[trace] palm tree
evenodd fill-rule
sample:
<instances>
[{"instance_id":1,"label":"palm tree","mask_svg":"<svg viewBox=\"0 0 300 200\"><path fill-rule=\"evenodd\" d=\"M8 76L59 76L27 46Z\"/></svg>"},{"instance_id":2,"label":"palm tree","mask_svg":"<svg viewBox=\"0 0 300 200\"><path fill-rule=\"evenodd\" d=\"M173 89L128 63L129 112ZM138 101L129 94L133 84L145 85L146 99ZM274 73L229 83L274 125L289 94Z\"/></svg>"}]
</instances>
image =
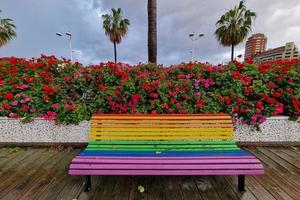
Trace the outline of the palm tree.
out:
<instances>
[{"instance_id":1,"label":"palm tree","mask_svg":"<svg viewBox=\"0 0 300 200\"><path fill-rule=\"evenodd\" d=\"M234 58L234 47L243 41L247 36L250 33L253 20L256 16L256 13L251 11L251 10L246 8L244 0L241 0L238 6L234 6L234 8L230 10L223 15L221 17L216 23L217 29L215 32L218 41L224 46L230 46L232 47L231 54L231 60L235 59Z\"/></svg>"},{"instance_id":2,"label":"palm tree","mask_svg":"<svg viewBox=\"0 0 300 200\"><path fill-rule=\"evenodd\" d=\"M103 15L102 14L103 20L103 29L105 30L105 34L109 37L110 41L113 43L114 47L114 57L116 63L117 61L117 52L116 45L120 43L121 43L123 37L125 37L128 31L128 27L130 24L129 20L125 18L122 17L121 12L121 8L116 9L112 8L112 15L107 14Z\"/></svg>"},{"instance_id":3,"label":"palm tree","mask_svg":"<svg viewBox=\"0 0 300 200\"><path fill-rule=\"evenodd\" d=\"M148 0L148 61L151 63L156 63L157 61L157 1L155 0Z\"/></svg>"},{"instance_id":4,"label":"palm tree","mask_svg":"<svg viewBox=\"0 0 300 200\"><path fill-rule=\"evenodd\" d=\"M15 38L17 34L16 34L15 30L16 26L12 23L13 21L12 19L6 18L0 18L0 47L4 46L5 45L11 40ZM0 9L0 13L2 12Z\"/></svg>"}]
</instances>

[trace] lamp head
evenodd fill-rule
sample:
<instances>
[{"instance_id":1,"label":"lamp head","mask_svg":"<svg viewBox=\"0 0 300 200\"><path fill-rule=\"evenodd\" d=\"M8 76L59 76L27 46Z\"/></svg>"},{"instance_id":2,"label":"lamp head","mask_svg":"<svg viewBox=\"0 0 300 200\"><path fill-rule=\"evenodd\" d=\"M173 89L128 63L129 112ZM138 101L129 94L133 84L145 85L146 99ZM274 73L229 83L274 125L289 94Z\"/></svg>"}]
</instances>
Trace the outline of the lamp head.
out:
<instances>
[{"instance_id":1,"label":"lamp head","mask_svg":"<svg viewBox=\"0 0 300 200\"><path fill-rule=\"evenodd\" d=\"M67 31L69 32L66 32L66 35L71 37L72 36L71 32Z\"/></svg>"}]
</instances>

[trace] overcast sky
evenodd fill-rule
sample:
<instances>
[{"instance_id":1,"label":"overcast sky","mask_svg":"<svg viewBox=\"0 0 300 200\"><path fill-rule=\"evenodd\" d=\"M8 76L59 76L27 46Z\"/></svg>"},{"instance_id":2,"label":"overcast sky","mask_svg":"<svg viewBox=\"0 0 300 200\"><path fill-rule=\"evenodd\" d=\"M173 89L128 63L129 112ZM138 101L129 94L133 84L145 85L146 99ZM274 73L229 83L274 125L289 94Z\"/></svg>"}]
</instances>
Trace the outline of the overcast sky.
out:
<instances>
[{"instance_id":1,"label":"overcast sky","mask_svg":"<svg viewBox=\"0 0 300 200\"><path fill-rule=\"evenodd\" d=\"M111 8L122 8L124 17L129 18L130 24L128 35L118 47L118 60L133 64L147 61L147 0L0 0L0 6L2 17L12 18L17 28L18 37L0 50L0 56L36 57L43 54L69 57L69 53L67 40L54 35L58 31L62 32L71 31L73 35L72 44L75 51L74 56L76 60L85 64L97 63L113 59L113 46L105 35L102 26L102 20L98 14L110 12ZM167 65L190 60L191 56L190 51L192 45L188 35L191 31L200 32L206 35L196 42L196 59L203 62L222 63L230 58L230 48L223 48L216 40L214 34L216 22L221 15L240 1L238 0L204 0L157 0L158 5L158 62ZM284 45L287 42L294 41L299 47L300 43L300 0L247 0L247 6L257 12L257 18L253 27L253 33L262 32L268 37L268 49ZM238 46L236 54L244 53L244 42Z\"/></svg>"}]
</instances>

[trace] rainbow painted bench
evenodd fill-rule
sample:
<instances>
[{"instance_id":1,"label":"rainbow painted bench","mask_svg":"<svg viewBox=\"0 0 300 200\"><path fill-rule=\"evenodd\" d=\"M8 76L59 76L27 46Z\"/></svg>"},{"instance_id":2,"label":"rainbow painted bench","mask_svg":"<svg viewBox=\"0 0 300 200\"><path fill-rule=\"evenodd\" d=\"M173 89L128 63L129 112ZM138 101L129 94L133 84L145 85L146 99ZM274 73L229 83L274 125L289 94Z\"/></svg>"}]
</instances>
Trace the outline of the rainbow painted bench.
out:
<instances>
[{"instance_id":1,"label":"rainbow painted bench","mask_svg":"<svg viewBox=\"0 0 300 200\"><path fill-rule=\"evenodd\" d=\"M93 115L91 122L90 137L88 147L72 160L69 169L69 175L82 175L86 176L85 192L91 190L91 175L238 175L238 190L243 191L245 187L245 175L259 175L264 173L263 167L259 160L239 148L234 141L232 120L230 116L222 114L191 114L187 115L175 114L162 115L138 114L103 114L99 115Z\"/></svg>"}]
</instances>

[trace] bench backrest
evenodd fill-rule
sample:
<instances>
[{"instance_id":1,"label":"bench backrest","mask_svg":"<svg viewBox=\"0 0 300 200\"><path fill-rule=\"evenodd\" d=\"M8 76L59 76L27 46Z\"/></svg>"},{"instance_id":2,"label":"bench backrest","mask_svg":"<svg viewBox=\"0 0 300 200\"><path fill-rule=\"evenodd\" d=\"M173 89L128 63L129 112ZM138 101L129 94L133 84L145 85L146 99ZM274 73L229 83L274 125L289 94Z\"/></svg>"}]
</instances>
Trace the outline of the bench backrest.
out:
<instances>
[{"instance_id":1,"label":"bench backrest","mask_svg":"<svg viewBox=\"0 0 300 200\"><path fill-rule=\"evenodd\" d=\"M232 120L230 116L222 114L191 114L187 115L175 114L162 115L139 114L100 114L98 115L93 115L91 122L90 137L90 141L109 140L157 140L161 141L184 140L198 140L202 141L211 140L234 140L233 131Z\"/></svg>"}]
</instances>

